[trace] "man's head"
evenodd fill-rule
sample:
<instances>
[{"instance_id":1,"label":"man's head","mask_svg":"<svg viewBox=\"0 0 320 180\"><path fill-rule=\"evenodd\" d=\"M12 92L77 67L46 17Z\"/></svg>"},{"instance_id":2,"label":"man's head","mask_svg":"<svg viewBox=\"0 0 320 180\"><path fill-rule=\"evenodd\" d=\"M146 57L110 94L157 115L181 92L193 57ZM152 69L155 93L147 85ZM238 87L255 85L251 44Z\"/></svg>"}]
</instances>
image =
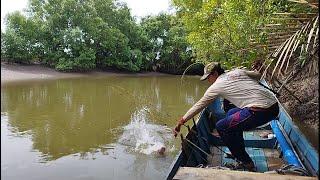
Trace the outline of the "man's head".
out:
<instances>
[{"instance_id":1,"label":"man's head","mask_svg":"<svg viewBox=\"0 0 320 180\"><path fill-rule=\"evenodd\" d=\"M216 62L212 62L208 64L204 67L204 75L199 79L202 81L208 79L208 80L210 84L214 83L219 76L224 73L224 69L222 68L221 67L220 63Z\"/></svg>"}]
</instances>

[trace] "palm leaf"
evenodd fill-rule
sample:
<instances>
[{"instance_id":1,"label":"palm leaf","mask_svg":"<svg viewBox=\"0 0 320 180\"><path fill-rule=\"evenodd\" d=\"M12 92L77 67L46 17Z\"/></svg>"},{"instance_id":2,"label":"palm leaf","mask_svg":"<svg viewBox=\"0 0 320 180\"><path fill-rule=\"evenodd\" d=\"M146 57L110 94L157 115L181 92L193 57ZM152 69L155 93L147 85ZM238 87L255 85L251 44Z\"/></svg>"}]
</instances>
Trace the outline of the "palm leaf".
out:
<instances>
[{"instance_id":1,"label":"palm leaf","mask_svg":"<svg viewBox=\"0 0 320 180\"><path fill-rule=\"evenodd\" d=\"M296 38L294 43L293 48L288 58L287 64L286 67L285 72L286 74L290 63L290 59L292 56L295 48L298 46L300 34L301 34L302 30L298 30L300 31L297 31L297 38Z\"/></svg>"},{"instance_id":2,"label":"palm leaf","mask_svg":"<svg viewBox=\"0 0 320 180\"><path fill-rule=\"evenodd\" d=\"M278 76L279 78L279 75L284 64L285 64L287 55L288 55L289 51L293 50L291 48L291 47L296 37L297 33L295 33L290 40L289 39L287 46L288 44L285 55L282 61L281 65L279 69L277 77ZM285 49L284 50L285 52Z\"/></svg>"},{"instance_id":3,"label":"palm leaf","mask_svg":"<svg viewBox=\"0 0 320 180\"><path fill-rule=\"evenodd\" d=\"M313 22L313 27L311 29L309 33L306 47L305 51L307 52L309 44L310 44L311 39L313 35L313 33L314 31L317 26L316 26L318 23L318 17L319 17L318 15L315 19L314 24Z\"/></svg>"},{"instance_id":4,"label":"palm leaf","mask_svg":"<svg viewBox=\"0 0 320 180\"><path fill-rule=\"evenodd\" d=\"M277 57L277 56L281 51L282 47L285 45L288 40L287 38L286 41L280 45L278 49L273 53L273 57Z\"/></svg>"},{"instance_id":5,"label":"palm leaf","mask_svg":"<svg viewBox=\"0 0 320 180\"><path fill-rule=\"evenodd\" d=\"M268 66L267 64L266 66L267 62L268 61L264 61L262 65L259 69L259 73L261 71L263 67L267 67L264 69L268 69L273 62L274 60L273 56L274 57L276 57L278 53L279 53L281 49L284 45L285 43L282 43L274 52L274 53L267 55L269 56L265 58L268 60L269 60L269 59L272 55L271 61ZM265 71L262 76L264 78L266 74ZM284 41L286 42L288 40Z\"/></svg>"},{"instance_id":6,"label":"palm leaf","mask_svg":"<svg viewBox=\"0 0 320 180\"><path fill-rule=\"evenodd\" d=\"M290 38L285 41L285 45L283 49L281 51L280 57L278 59L275 66L273 72L272 70L271 78L272 78L278 67L278 66L281 61L282 57L286 50L289 44L289 43L291 40L293 36L290 37ZM277 70L280 72L281 69Z\"/></svg>"},{"instance_id":7,"label":"palm leaf","mask_svg":"<svg viewBox=\"0 0 320 180\"><path fill-rule=\"evenodd\" d=\"M300 42L303 37L303 36L311 24L310 20L302 29L302 31L299 37L299 39L296 45L293 50L294 52L296 50Z\"/></svg>"},{"instance_id":8,"label":"palm leaf","mask_svg":"<svg viewBox=\"0 0 320 180\"><path fill-rule=\"evenodd\" d=\"M319 30L318 22L319 16L318 14L316 17L312 18L309 22L302 26L300 30L299 30L283 42L272 54L272 61L268 64L266 60L263 64L263 67L267 66L263 73L263 77L265 77L268 70L272 67L271 80L275 73L277 73L277 77L284 74L281 73L287 74L291 72L287 72L289 66L293 65L294 61L290 63L290 60L299 46L300 48L300 54L299 59L303 58L301 64L303 66L307 63L305 62L310 60L309 55L312 50L318 47L317 37ZM311 63L311 66L314 66L315 63ZM310 71L315 68L310 67ZM312 37L315 35L314 39ZM309 44L313 44L312 46ZM301 40L306 39L303 41Z\"/></svg>"},{"instance_id":9,"label":"palm leaf","mask_svg":"<svg viewBox=\"0 0 320 180\"><path fill-rule=\"evenodd\" d=\"M275 52L270 55L265 59L267 59L266 61L264 61L261 67L260 66L259 72L261 71L263 67L266 67L263 73L262 72L262 77L260 78L265 78L267 73L267 71L269 68L273 63L275 59L274 57L278 56L277 55L281 50L285 43L282 43L275 51ZM267 65L267 61L268 59L269 60L270 56L273 56L271 57L271 61L267 66L266 63ZM286 42L289 40L287 39L285 42Z\"/></svg>"},{"instance_id":10,"label":"palm leaf","mask_svg":"<svg viewBox=\"0 0 320 180\"><path fill-rule=\"evenodd\" d=\"M313 48L317 47L316 46L316 44L318 37L319 30L319 26L318 25L316 32L314 41Z\"/></svg>"}]
</instances>

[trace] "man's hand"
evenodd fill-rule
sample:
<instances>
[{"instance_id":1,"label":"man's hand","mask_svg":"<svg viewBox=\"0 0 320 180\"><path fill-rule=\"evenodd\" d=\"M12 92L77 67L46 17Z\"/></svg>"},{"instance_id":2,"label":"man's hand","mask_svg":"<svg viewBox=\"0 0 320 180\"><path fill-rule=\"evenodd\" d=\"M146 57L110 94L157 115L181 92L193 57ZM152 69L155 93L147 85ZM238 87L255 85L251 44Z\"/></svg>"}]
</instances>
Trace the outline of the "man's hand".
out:
<instances>
[{"instance_id":1,"label":"man's hand","mask_svg":"<svg viewBox=\"0 0 320 180\"><path fill-rule=\"evenodd\" d=\"M177 136L180 131L181 125L179 124L177 124L173 130L173 133L176 138Z\"/></svg>"},{"instance_id":2,"label":"man's hand","mask_svg":"<svg viewBox=\"0 0 320 180\"><path fill-rule=\"evenodd\" d=\"M175 137L177 136L180 131L181 127L186 121L182 118L178 121L178 122L174 129L173 128L173 133Z\"/></svg>"}]
</instances>

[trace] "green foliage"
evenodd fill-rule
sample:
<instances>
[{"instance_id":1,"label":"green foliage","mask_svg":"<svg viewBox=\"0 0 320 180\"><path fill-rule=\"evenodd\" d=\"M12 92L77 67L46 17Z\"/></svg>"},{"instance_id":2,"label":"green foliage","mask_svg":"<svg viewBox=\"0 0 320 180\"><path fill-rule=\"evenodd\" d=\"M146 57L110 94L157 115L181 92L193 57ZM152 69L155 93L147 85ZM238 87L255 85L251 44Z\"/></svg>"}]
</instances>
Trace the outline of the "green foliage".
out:
<instances>
[{"instance_id":1,"label":"green foliage","mask_svg":"<svg viewBox=\"0 0 320 180\"><path fill-rule=\"evenodd\" d=\"M1 59L2 61L5 53L5 44L4 37L5 35L2 31L1 34Z\"/></svg>"},{"instance_id":2,"label":"green foliage","mask_svg":"<svg viewBox=\"0 0 320 180\"><path fill-rule=\"evenodd\" d=\"M135 19L131 16L130 11L126 4L115 0L51 0L47 1L39 0L30 0L29 6L26 11L26 15L17 12L7 15L7 28L1 38L1 49L2 57L17 62L29 63L34 61L38 61L62 71L86 71L96 68L116 68L122 70L137 72L144 70L153 70L156 66L158 71L173 73L182 73L185 68L195 61L205 63L209 61L218 61L228 67L237 66L250 66L251 62L267 53L263 50L256 50L249 42L267 42L266 32L256 29L268 23L273 23L270 15L274 12L304 12L305 8L284 0L247 0L243 1L233 0L210 0L206 1L198 0L172 0L177 10L176 15L161 14L156 16L148 16L142 19L140 23L136 23Z\"/></svg>"},{"instance_id":3,"label":"green foliage","mask_svg":"<svg viewBox=\"0 0 320 180\"><path fill-rule=\"evenodd\" d=\"M3 40L4 48L3 48L5 52L4 54L8 61L14 62L29 63L30 58L31 56L29 52L28 51L27 43L25 39L17 34L17 33L11 31L7 31L7 33L3 35Z\"/></svg>"},{"instance_id":4,"label":"green foliage","mask_svg":"<svg viewBox=\"0 0 320 180\"><path fill-rule=\"evenodd\" d=\"M177 15L182 18L187 32L187 39L196 53L197 58L202 62L219 61L229 68L235 66L249 66L253 60L255 60L264 56L266 52L263 50L258 50L250 46L250 40L257 42L262 42L266 41L266 35L264 31L257 29L265 24L272 23L271 16L273 12L300 12L306 8L300 6L301 5L283 0L269 0L265 1L255 0L247 0L243 1L233 0L211 0L207 1L189 0L173 0L174 5L177 7Z\"/></svg>"},{"instance_id":5,"label":"green foliage","mask_svg":"<svg viewBox=\"0 0 320 180\"><path fill-rule=\"evenodd\" d=\"M249 64L249 62L256 58L256 52L252 51L242 51L249 47L250 38L253 38L257 33L256 28L261 22L261 8L263 8L260 3L254 3L257 1L221 1L213 0L200 3L196 6L193 1L186 1L174 0L175 5L178 6L179 13L187 29L188 34L187 39L192 45L200 61L206 62L211 61L219 61L229 67Z\"/></svg>"},{"instance_id":6,"label":"green foliage","mask_svg":"<svg viewBox=\"0 0 320 180\"><path fill-rule=\"evenodd\" d=\"M14 12L7 17L8 19L8 25L7 23L8 28L6 32L2 34L2 39L1 41L2 45L3 55L11 61L16 62L26 63L30 63L31 58L32 59L37 48L37 44L35 43L34 38L36 35L33 22L25 18L22 14L18 12Z\"/></svg>"},{"instance_id":7,"label":"green foliage","mask_svg":"<svg viewBox=\"0 0 320 180\"><path fill-rule=\"evenodd\" d=\"M8 25L2 41L2 51L5 57L12 59L18 62L29 62L35 60L39 60L43 63L62 71L85 71L90 70L96 67L100 68L111 67L132 71L139 71L145 67L148 52L145 52L148 41L143 29L138 25L132 17L128 8L125 4L112 0L89 0L85 1L71 0L52 0L48 1L38 0L30 0L30 5L27 9L27 16L17 13L9 14L7 21Z\"/></svg>"},{"instance_id":8,"label":"green foliage","mask_svg":"<svg viewBox=\"0 0 320 180\"><path fill-rule=\"evenodd\" d=\"M94 64L95 56L95 51L92 49L83 49L79 52L79 56L77 56L73 58L60 58L58 62L55 67L57 70L66 71L72 71L76 69L76 70L81 71L86 71L95 68L95 62Z\"/></svg>"},{"instance_id":9,"label":"green foliage","mask_svg":"<svg viewBox=\"0 0 320 180\"><path fill-rule=\"evenodd\" d=\"M158 67L160 71L164 72L181 74L186 67L191 64L192 54L190 48L190 46L187 42L186 38L186 34L182 23L180 19L175 16L165 14L161 14L154 17L146 17L142 19L141 25L145 30L150 42L151 51L152 52L148 54L148 58L150 58L150 65Z\"/></svg>"}]
</instances>

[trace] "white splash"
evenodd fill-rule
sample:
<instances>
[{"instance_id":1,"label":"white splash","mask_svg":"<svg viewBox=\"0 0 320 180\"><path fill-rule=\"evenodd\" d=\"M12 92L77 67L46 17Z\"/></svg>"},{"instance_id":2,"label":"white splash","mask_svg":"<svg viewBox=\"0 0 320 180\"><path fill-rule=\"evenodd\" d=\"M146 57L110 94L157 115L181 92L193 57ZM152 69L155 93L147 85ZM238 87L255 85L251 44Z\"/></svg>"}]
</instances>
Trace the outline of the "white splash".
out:
<instances>
[{"instance_id":1,"label":"white splash","mask_svg":"<svg viewBox=\"0 0 320 180\"><path fill-rule=\"evenodd\" d=\"M133 151L149 155L157 151L163 147L166 147L167 151L173 151L175 147L167 148L172 140L173 135L172 135L171 131L168 127L160 125L153 124L147 123L151 121L147 117L147 112L149 112L148 108L145 107L133 113L131 117L131 121L128 125L124 127L124 131L122 135L119 140L119 143L130 147Z\"/></svg>"}]
</instances>

